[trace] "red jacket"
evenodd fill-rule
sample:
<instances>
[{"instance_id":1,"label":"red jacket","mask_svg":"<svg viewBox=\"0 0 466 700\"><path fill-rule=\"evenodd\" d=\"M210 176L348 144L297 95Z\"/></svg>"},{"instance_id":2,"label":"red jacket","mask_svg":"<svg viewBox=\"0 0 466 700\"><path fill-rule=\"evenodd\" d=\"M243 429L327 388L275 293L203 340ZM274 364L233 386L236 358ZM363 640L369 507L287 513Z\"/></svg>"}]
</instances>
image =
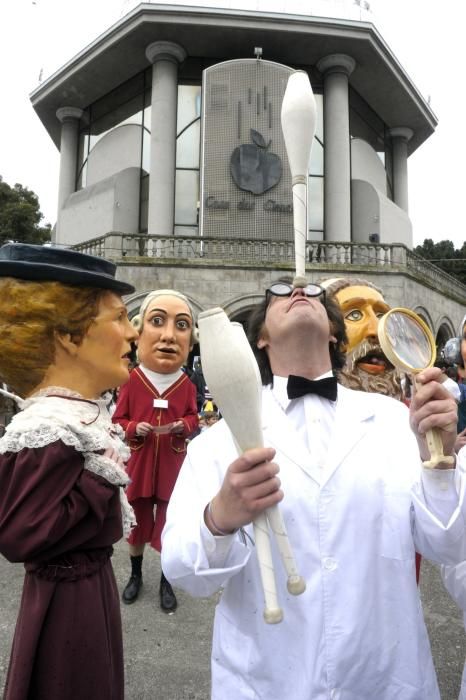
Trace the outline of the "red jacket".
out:
<instances>
[{"instance_id":1,"label":"red jacket","mask_svg":"<svg viewBox=\"0 0 466 700\"><path fill-rule=\"evenodd\" d=\"M124 429L131 454L126 469L131 481L126 490L129 502L142 497L155 497L162 500L169 501L173 489L186 452L186 438L198 427L198 418L196 400L196 389L185 373L160 395L157 390L138 367L131 372L129 381L121 388L112 420ZM184 432L176 434L158 434L151 433L144 437L136 435L136 425L143 421L159 426L182 419L184 426ZM168 408L154 407L154 399L164 399L168 401Z\"/></svg>"}]
</instances>

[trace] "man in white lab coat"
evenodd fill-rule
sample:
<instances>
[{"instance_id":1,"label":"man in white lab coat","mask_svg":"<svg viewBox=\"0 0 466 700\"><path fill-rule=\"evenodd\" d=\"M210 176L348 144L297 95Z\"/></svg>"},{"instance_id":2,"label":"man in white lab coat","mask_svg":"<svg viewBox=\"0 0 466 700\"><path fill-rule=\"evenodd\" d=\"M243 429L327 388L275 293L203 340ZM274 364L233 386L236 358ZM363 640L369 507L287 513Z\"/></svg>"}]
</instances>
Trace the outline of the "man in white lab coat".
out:
<instances>
[{"instance_id":1,"label":"man in white lab coat","mask_svg":"<svg viewBox=\"0 0 466 700\"><path fill-rule=\"evenodd\" d=\"M440 427L445 455L454 454L456 403L437 380L441 371L432 368L418 376L422 384L411 404L411 433L407 407L386 396L356 392L340 386L328 399L313 393L290 399L287 392L289 374L332 384L332 366L341 362L340 347L345 339L341 316L317 284L295 289L284 281L272 286L250 320L249 335L262 373L264 447L239 455L227 426L223 420L191 442L170 503L163 541L162 566L171 582L196 596L208 596L223 587L215 618L212 656L212 700L439 700L439 693L414 575L415 549L436 562L453 563L465 558L464 473L459 459L455 469L441 463L435 471L422 468L421 460L429 457L424 435L427 428ZM279 503L299 570L306 582L306 592L294 598L286 591L286 576L274 551L278 591L285 618L277 625L267 625L263 619L263 596L256 555L252 543L252 520L266 508Z\"/></svg>"}]
</instances>

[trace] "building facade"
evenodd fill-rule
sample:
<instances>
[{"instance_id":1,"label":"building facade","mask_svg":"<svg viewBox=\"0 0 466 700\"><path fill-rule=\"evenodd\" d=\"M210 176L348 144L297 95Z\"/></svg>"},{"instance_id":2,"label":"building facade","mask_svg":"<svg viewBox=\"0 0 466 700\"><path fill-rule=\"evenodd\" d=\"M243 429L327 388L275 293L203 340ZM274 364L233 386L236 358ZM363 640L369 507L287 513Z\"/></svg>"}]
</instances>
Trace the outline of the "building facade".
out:
<instances>
[{"instance_id":1,"label":"building facade","mask_svg":"<svg viewBox=\"0 0 466 700\"><path fill-rule=\"evenodd\" d=\"M129 301L131 309L147 291L158 286L174 286L185 291L198 309L221 304L233 316L243 317L269 279L294 267L291 180L278 117L288 74L297 69L307 71L316 97L318 118L308 177L308 271L311 279L356 273L372 279L383 289L390 304L410 306L422 314L441 344L456 331L466 302L466 288L412 255L412 228L408 211L407 159L434 131L437 119L372 23L256 12L141 4L43 83L31 96L33 106L61 153L55 242L110 257L119 264L119 275L133 281L138 291Z\"/></svg>"}]
</instances>

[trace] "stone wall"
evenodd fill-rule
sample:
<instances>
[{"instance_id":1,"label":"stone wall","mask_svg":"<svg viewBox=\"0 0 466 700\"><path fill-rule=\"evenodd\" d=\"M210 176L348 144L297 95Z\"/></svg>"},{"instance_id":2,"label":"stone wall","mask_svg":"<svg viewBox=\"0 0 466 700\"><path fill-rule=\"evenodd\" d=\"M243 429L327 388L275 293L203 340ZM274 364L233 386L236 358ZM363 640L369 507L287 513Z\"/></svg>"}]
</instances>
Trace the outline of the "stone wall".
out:
<instances>
[{"instance_id":1,"label":"stone wall","mask_svg":"<svg viewBox=\"0 0 466 700\"><path fill-rule=\"evenodd\" d=\"M200 264L197 260L195 265L153 263L147 264L119 264L118 277L133 284L137 291L126 300L131 314L137 309L142 299L150 290L158 288L175 288L186 294L198 312L216 306L221 306L231 316L245 312L258 302L267 286L281 275L293 275L293 265L271 266L239 266L226 262ZM421 314L427 320L435 337L442 324L447 326L452 337L456 332L465 313L465 305L423 285L415 279L400 271L375 272L352 265L346 265L323 270L323 266L311 265L307 269L309 280L315 282L323 278L346 276L358 276L371 282L380 288L390 306L405 306Z\"/></svg>"}]
</instances>

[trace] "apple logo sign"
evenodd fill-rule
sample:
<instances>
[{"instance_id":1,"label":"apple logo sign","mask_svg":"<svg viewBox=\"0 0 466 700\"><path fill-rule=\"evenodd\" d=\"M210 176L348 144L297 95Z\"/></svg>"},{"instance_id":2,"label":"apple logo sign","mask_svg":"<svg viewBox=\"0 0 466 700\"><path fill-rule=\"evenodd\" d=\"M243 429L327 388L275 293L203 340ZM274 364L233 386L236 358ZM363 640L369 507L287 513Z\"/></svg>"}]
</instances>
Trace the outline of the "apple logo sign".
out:
<instances>
[{"instance_id":1,"label":"apple logo sign","mask_svg":"<svg viewBox=\"0 0 466 700\"><path fill-rule=\"evenodd\" d=\"M242 190L258 195L262 194L276 185L280 181L282 174L282 163L279 156L268 151L271 141L267 143L262 135L254 129L250 129L252 144L243 144L235 148L230 159L230 171L235 184Z\"/></svg>"}]
</instances>

